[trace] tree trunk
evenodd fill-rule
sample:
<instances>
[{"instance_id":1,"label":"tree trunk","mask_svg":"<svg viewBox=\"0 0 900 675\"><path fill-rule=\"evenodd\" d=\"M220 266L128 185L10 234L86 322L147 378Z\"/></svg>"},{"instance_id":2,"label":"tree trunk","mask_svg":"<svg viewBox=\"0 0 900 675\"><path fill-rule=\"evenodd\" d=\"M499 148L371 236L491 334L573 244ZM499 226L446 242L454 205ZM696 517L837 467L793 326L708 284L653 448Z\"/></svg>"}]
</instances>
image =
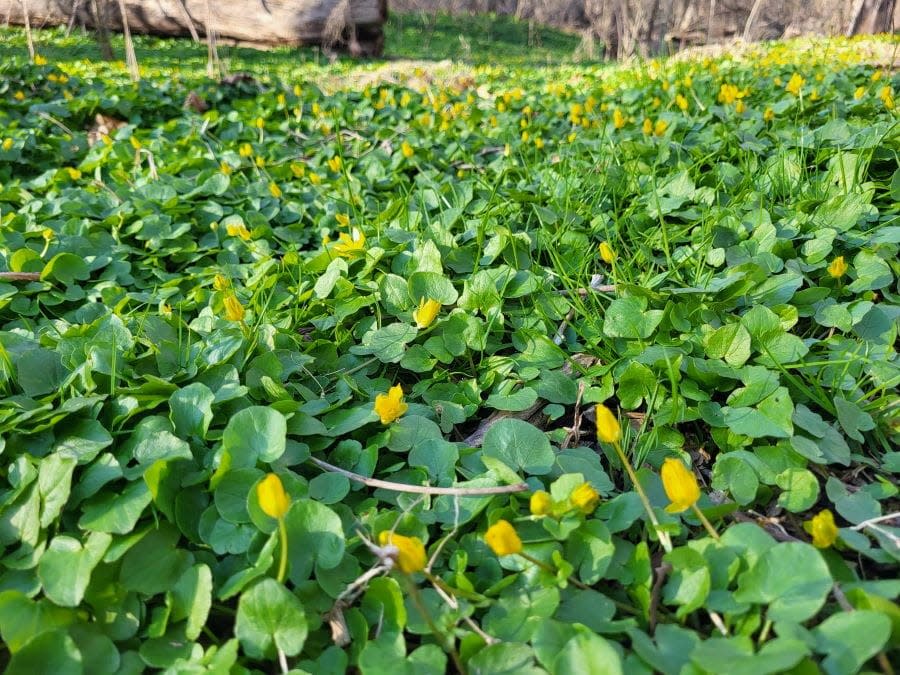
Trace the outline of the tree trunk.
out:
<instances>
[{"instance_id":1,"label":"tree trunk","mask_svg":"<svg viewBox=\"0 0 900 675\"><path fill-rule=\"evenodd\" d=\"M892 31L893 16L895 7L895 0L857 0L852 11L850 24L847 30L847 36L861 34L887 33Z\"/></svg>"},{"instance_id":2,"label":"tree trunk","mask_svg":"<svg viewBox=\"0 0 900 675\"><path fill-rule=\"evenodd\" d=\"M327 20L339 0L222 0L211 3L209 28L220 40L255 46L261 46L321 44ZM205 27L206 0L123 0L131 32L169 36L184 36L196 33L196 26ZM387 13L387 0L350 0L348 29L354 26L356 38L363 53L374 55L380 53L383 46L383 26ZM72 19L73 3L69 0L27 0L31 24L65 25ZM8 16L11 24L23 24L25 19L21 0L0 0L0 16ZM79 7L76 19L88 27L96 26L91 10ZM104 15L105 28L122 30L121 17Z\"/></svg>"}]
</instances>

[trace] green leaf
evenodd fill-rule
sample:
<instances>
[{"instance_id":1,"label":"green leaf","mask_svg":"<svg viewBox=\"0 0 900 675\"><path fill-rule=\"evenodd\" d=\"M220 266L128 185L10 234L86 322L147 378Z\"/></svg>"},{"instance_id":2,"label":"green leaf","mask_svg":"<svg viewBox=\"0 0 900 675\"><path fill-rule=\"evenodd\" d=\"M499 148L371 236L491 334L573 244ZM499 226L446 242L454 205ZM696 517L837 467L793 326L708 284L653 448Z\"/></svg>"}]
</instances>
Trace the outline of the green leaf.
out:
<instances>
[{"instance_id":1,"label":"green leaf","mask_svg":"<svg viewBox=\"0 0 900 675\"><path fill-rule=\"evenodd\" d=\"M485 402L485 406L499 410L517 412L525 410L531 407L537 400L538 396L536 391L530 387L523 387L512 393L504 394L496 394L489 396Z\"/></svg>"},{"instance_id":2,"label":"green leaf","mask_svg":"<svg viewBox=\"0 0 900 675\"><path fill-rule=\"evenodd\" d=\"M871 416L860 408L858 404L838 396L833 399L836 410L839 423L849 437L862 443L864 439L861 432L865 431L869 431L875 428L875 423Z\"/></svg>"},{"instance_id":3,"label":"green leaf","mask_svg":"<svg viewBox=\"0 0 900 675\"><path fill-rule=\"evenodd\" d=\"M855 280L847 286L848 290L857 293L868 290L877 290L893 284L894 278L890 266L880 257L874 253L862 249L854 258L851 267L851 272L857 276Z\"/></svg>"},{"instance_id":4,"label":"green leaf","mask_svg":"<svg viewBox=\"0 0 900 675\"><path fill-rule=\"evenodd\" d=\"M385 363L397 363L402 359L407 344L415 338L418 332L415 326L407 323L392 323L382 328L369 331L363 336L361 345L351 347L351 353L359 355L372 355Z\"/></svg>"},{"instance_id":5,"label":"green leaf","mask_svg":"<svg viewBox=\"0 0 900 675\"><path fill-rule=\"evenodd\" d=\"M516 419L503 419L492 425L485 435L482 450L485 455L495 457L514 469L521 470L530 475L543 475L549 473L553 465L555 457L549 441L544 433L529 423Z\"/></svg>"},{"instance_id":6,"label":"green leaf","mask_svg":"<svg viewBox=\"0 0 900 675\"><path fill-rule=\"evenodd\" d=\"M768 436L779 438L789 438L793 433L792 415L793 411L793 404L785 387L779 387L776 391L758 404L756 408L723 406L722 411L726 425L733 433L747 436L751 438L760 438Z\"/></svg>"},{"instance_id":7,"label":"green leaf","mask_svg":"<svg viewBox=\"0 0 900 675\"><path fill-rule=\"evenodd\" d=\"M173 393L169 400L171 420L177 435L182 438L193 435L199 438L205 438L208 428L213 419L212 404L215 399L215 395L206 385L199 382L195 382Z\"/></svg>"},{"instance_id":8,"label":"green leaf","mask_svg":"<svg viewBox=\"0 0 900 675\"><path fill-rule=\"evenodd\" d=\"M241 410L231 417L223 432L222 441L223 451L230 454L233 468L253 467L258 462L274 462L285 452L287 427L285 417L279 412L269 407L253 406Z\"/></svg>"},{"instance_id":9,"label":"green leaf","mask_svg":"<svg viewBox=\"0 0 900 675\"><path fill-rule=\"evenodd\" d=\"M814 474L807 469L789 468L777 476L776 483L783 491L778 497L778 505L794 513L800 513L810 508L819 500L819 484Z\"/></svg>"},{"instance_id":10,"label":"green leaf","mask_svg":"<svg viewBox=\"0 0 900 675\"><path fill-rule=\"evenodd\" d=\"M120 494L113 491L105 492L84 507L82 516L78 522L79 527L90 531L105 532L115 534L128 534L133 530L143 511L152 502L152 497L148 487L143 481L136 481L128 484Z\"/></svg>"},{"instance_id":11,"label":"green leaf","mask_svg":"<svg viewBox=\"0 0 900 675\"><path fill-rule=\"evenodd\" d=\"M307 580L314 565L324 569L332 569L339 564L344 554L345 540L341 521L337 514L325 505L308 499L300 499L293 503L285 519L289 542L290 579L297 584Z\"/></svg>"},{"instance_id":12,"label":"green leaf","mask_svg":"<svg viewBox=\"0 0 900 675\"><path fill-rule=\"evenodd\" d=\"M637 298L619 298L612 301L604 316L603 333L608 337L617 337L633 339L648 339L662 320L664 312L660 310L646 310L646 303Z\"/></svg>"},{"instance_id":13,"label":"green leaf","mask_svg":"<svg viewBox=\"0 0 900 675\"><path fill-rule=\"evenodd\" d=\"M173 526L163 524L157 529L153 529L147 534L124 555L118 578L124 588L148 595L162 593L173 587L192 564L194 558L188 551L176 547L180 534Z\"/></svg>"},{"instance_id":14,"label":"green leaf","mask_svg":"<svg viewBox=\"0 0 900 675\"><path fill-rule=\"evenodd\" d=\"M175 584L167 595L167 603L171 609L170 621L175 622L186 620L185 635L188 640L195 640L199 637L206 622L211 608L213 583L211 569L206 564L197 564L186 571Z\"/></svg>"},{"instance_id":15,"label":"green leaf","mask_svg":"<svg viewBox=\"0 0 900 675\"><path fill-rule=\"evenodd\" d=\"M767 617L776 622L802 622L816 614L824 603L833 583L828 567L817 550L808 544L796 542L780 543L766 550L753 567L739 576L735 599L739 602L748 602L760 604L768 604Z\"/></svg>"},{"instance_id":16,"label":"green leaf","mask_svg":"<svg viewBox=\"0 0 900 675\"><path fill-rule=\"evenodd\" d=\"M303 606L299 599L274 579L264 579L243 593L240 598L235 623L235 634L239 640L244 651L252 658L261 659L267 656L271 657L275 649L280 649L286 656L294 656L300 653L306 641L308 629Z\"/></svg>"},{"instance_id":17,"label":"green leaf","mask_svg":"<svg viewBox=\"0 0 900 675\"><path fill-rule=\"evenodd\" d=\"M672 570L663 589L663 598L667 604L681 605L675 615L680 619L702 606L706 602L711 586L711 573L706 560L702 554L690 548L680 547L665 555L664 559L672 565Z\"/></svg>"},{"instance_id":18,"label":"green leaf","mask_svg":"<svg viewBox=\"0 0 900 675\"><path fill-rule=\"evenodd\" d=\"M75 607L80 604L90 581L92 571L103 557L112 540L110 534L95 532L88 535L85 546L79 540L63 535L54 537L38 564L38 575L46 596L55 604L66 607Z\"/></svg>"},{"instance_id":19,"label":"green leaf","mask_svg":"<svg viewBox=\"0 0 900 675\"><path fill-rule=\"evenodd\" d=\"M883 648L891 634L891 621L887 616L878 612L866 610L857 610L852 612L838 612L829 617L812 631L818 651L827 655L822 664L823 670L829 675L840 675L859 672L863 665Z\"/></svg>"},{"instance_id":20,"label":"green leaf","mask_svg":"<svg viewBox=\"0 0 900 675\"><path fill-rule=\"evenodd\" d=\"M30 642L21 650L13 654L5 671L6 675L34 675L38 673L44 673L56 675L83 675L84 667L82 655L74 641L70 636L63 632L45 632Z\"/></svg>"},{"instance_id":21,"label":"green leaf","mask_svg":"<svg viewBox=\"0 0 900 675\"><path fill-rule=\"evenodd\" d=\"M751 354L751 336L741 323L732 323L717 329L707 335L704 341L707 357L712 358L722 358L731 366L742 366L749 358Z\"/></svg>"},{"instance_id":22,"label":"green leaf","mask_svg":"<svg viewBox=\"0 0 900 675\"><path fill-rule=\"evenodd\" d=\"M82 281L88 279L90 275L89 269L86 262L80 257L70 253L58 253L52 258L48 262L41 273L41 280L51 280L60 282L65 285L71 285L77 280Z\"/></svg>"},{"instance_id":23,"label":"green leaf","mask_svg":"<svg viewBox=\"0 0 900 675\"><path fill-rule=\"evenodd\" d=\"M409 276L408 285L408 294L417 307L421 299L435 299L443 305L451 305L457 302L458 294L451 281L442 275L432 272L414 272Z\"/></svg>"},{"instance_id":24,"label":"green leaf","mask_svg":"<svg viewBox=\"0 0 900 675\"><path fill-rule=\"evenodd\" d=\"M602 636L586 633L579 633L565 644L553 663L551 670L552 675L622 675L624 671L619 654Z\"/></svg>"}]
</instances>

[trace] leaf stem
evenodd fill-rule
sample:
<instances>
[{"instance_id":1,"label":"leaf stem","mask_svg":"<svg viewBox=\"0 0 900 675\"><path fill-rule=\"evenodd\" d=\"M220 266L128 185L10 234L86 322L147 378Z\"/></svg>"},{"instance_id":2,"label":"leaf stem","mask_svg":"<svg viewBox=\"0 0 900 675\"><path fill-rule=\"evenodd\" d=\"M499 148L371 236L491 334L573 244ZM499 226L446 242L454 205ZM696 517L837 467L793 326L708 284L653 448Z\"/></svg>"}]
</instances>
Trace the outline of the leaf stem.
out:
<instances>
[{"instance_id":1,"label":"leaf stem","mask_svg":"<svg viewBox=\"0 0 900 675\"><path fill-rule=\"evenodd\" d=\"M286 577L288 558L288 537L286 528L284 518L278 518L278 528L280 540L280 559L277 580L279 583L283 583Z\"/></svg>"},{"instance_id":2,"label":"leaf stem","mask_svg":"<svg viewBox=\"0 0 900 675\"><path fill-rule=\"evenodd\" d=\"M614 441L613 445L619 458L623 465L633 485L656 532L660 542L666 552L671 552L673 548L669 534L661 530L660 525L647 496L629 460L625 454L619 441Z\"/></svg>"},{"instance_id":3,"label":"leaf stem","mask_svg":"<svg viewBox=\"0 0 900 675\"><path fill-rule=\"evenodd\" d=\"M695 502L692 506L694 512L700 520L706 530L715 541L719 542L720 538L715 529L705 515L699 508Z\"/></svg>"}]
</instances>

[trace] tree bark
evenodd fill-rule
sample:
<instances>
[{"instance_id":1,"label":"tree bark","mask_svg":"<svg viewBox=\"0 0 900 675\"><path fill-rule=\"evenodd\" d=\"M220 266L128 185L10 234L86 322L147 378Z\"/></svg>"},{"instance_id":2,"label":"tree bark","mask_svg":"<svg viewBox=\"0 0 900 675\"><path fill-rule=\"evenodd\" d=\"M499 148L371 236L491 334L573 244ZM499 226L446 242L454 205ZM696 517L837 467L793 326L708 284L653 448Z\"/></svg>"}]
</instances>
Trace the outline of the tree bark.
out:
<instances>
[{"instance_id":1,"label":"tree bark","mask_svg":"<svg viewBox=\"0 0 900 675\"><path fill-rule=\"evenodd\" d=\"M219 39L260 46L320 44L328 17L339 0L221 0L211 3L209 28ZM170 36L184 36L197 33L196 26L205 26L206 0L123 0L130 32ZM383 43L383 24L386 19L387 9L385 0L351 0L349 11L349 19L365 54L379 53ZM27 0L30 22L45 25L65 25L71 20L73 8L72 0ZM21 0L0 0L0 16L7 15L12 24L23 24L25 19ZM90 9L78 8L77 21L89 27L97 27ZM119 31L123 27L118 17L105 15L102 20L106 28Z\"/></svg>"},{"instance_id":2,"label":"tree bark","mask_svg":"<svg viewBox=\"0 0 900 675\"><path fill-rule=\"evenodd\" d=\"M862 34L884 33L892 31L893 16L896 0L857 0L851 14L851 20L847 30L847 36Z\"/></svg>"}]
</instances>

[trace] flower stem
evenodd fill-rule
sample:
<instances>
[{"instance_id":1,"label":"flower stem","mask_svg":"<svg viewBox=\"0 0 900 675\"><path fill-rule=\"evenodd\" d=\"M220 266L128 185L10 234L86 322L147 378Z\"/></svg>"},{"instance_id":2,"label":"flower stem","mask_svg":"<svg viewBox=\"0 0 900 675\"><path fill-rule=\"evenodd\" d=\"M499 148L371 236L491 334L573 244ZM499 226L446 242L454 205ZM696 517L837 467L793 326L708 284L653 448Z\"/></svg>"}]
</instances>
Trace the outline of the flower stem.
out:
<instances>
[{"instance_id":1,"label":"flower stem","mask_svg":"<svg viewBox=\"0 0 900 675\"><path fill-rule=\"evenodd\" d=\"M714 540L718 542L720 539L718 534L715 529L707 518L699 508L695 502L691 507L707 531Z\"/></svg>"},{"instance_id":2,"label":"flower stem","mask_svg":"<svg viewBox=\"0 0 900 675\"><path fill-rule=\"evenodd\" d=\"M283 583L286 576L288 559L288 537L285 523L283 518L278 518L278 528L280 540L280 559L277 580L279 583Z\"/></svg>"},{"instance_id":3,"label":"flower stem","mask_svg":"<svg viewBox=\"0 0 900 675\"><path fill-rule=\"evenodd\" d=\"M613 445L619 458L623 465L639 497L650 520L655 529L660 542L667 553L672 551L672 544L668 533L661 530L659 522L631 464L624 452L619 441L614 441Z\"/></svg>"}]
</instances>

